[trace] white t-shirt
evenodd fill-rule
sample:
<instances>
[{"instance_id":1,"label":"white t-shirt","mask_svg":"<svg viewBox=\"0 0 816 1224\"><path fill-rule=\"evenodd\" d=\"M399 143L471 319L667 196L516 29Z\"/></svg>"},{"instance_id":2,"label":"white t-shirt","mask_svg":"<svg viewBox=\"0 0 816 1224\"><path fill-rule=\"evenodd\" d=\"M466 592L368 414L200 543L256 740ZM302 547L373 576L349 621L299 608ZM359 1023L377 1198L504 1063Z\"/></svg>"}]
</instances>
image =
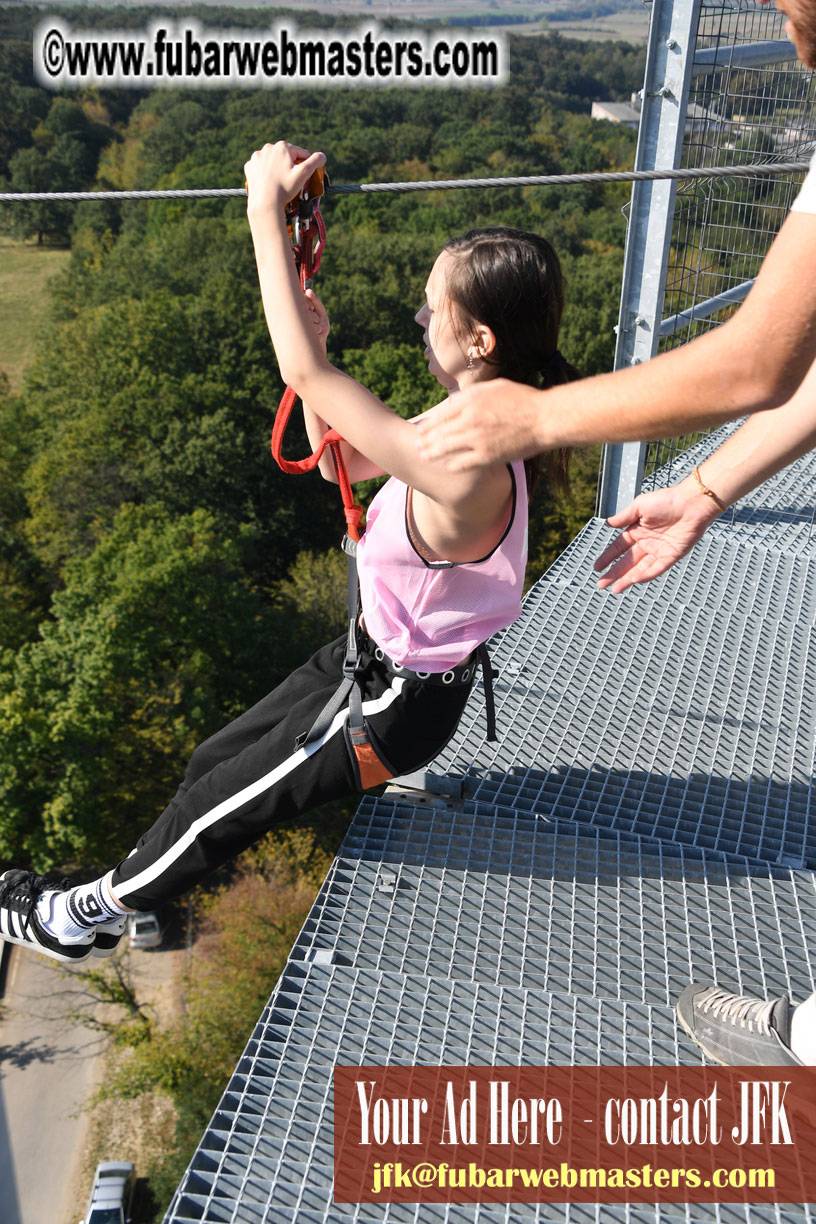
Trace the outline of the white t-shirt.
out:
<instances>
[{"instance_id":1,"label":"white t-shirt","mask_svg":"<svg viewBox=\"0 0 816 1224\"><path fill-rule=\"evenodd\" d=\"M791 211L800 211L810 213L816 213L816 151L811 161L810 168L803 183L799 194L793 204Z\"/></svg>"}]
</instances>

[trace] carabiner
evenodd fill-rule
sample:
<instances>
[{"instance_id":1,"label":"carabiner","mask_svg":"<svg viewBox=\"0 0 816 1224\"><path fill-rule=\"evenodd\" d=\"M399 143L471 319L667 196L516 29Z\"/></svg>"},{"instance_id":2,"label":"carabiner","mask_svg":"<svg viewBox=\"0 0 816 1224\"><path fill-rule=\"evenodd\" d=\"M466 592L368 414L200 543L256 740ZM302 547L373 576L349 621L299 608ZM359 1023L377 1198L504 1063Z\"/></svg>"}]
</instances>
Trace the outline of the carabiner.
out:
<instances>
[{"instance_id":1,"label":"carabiner","mask_svg":"<svg viewBox=\"0 0 816 1224\"><path fill-rule=\"evenodd\" d=\"M296 261L299 267L302 257L301 249L304 244L304 239L311 228L313 217L316 221L321 238L322 228L318 219L319 213L319 202L329 182L328 174L324 167L319 167L313 173L299 194L287 202L285 210L287 229L295 254ZM316 271L317 263L309 271L309 275Z\"/></svg>"}]
</instances>

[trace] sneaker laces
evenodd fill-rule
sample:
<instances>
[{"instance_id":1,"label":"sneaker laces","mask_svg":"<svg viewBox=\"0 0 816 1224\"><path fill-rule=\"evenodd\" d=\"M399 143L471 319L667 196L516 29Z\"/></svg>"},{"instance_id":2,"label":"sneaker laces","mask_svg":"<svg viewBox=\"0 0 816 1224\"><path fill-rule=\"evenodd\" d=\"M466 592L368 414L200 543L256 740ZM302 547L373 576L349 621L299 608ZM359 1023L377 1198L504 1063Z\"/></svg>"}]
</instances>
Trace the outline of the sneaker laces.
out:
<instances>
[{"instance_id":1,"label":"sneaker laces","mask_svg":"<svg viewBox=\"0 0 816 1224\"><path fill-rule=\"evenodd\" d=\"M767 1036L776 1031L771 1021L772 1013L780 1000L764 1000L746 996L737 996L719 988L712 987L705 999L700 1001L700 1007L703 1012L710 1012L715 1017L762 1035Z\"/></svg>"},{"instance_id":2,"label":"sneaker laces","mask_svg":"<svg viewBox=\"0 0 816 1224\"><path fill-rule=\"evenodd\" d=\"M0 883L0 906L12 906L22 917L22 930L25 934L29 927L38 902L43 892L56 889L63 890L71 885L67 878L56 884L45 877L30 871L14 879Z\"/></svg>"}]
</instances>

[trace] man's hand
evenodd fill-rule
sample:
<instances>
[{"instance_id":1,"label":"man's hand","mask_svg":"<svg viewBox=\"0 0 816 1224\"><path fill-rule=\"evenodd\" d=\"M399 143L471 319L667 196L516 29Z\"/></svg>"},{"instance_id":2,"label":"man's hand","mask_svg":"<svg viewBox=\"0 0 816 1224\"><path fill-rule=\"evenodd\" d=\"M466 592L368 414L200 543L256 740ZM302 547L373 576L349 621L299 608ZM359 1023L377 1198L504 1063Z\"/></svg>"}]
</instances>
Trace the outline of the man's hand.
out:
<instances>
[{"instance_id":1,"label":"man's hand","mask_svg":"<svg viewBox=\"0 0 816 1224\"><path fill-rule=\"evenodd\" d=\"M623 529L595 561L594 569L599 572L613 566L598 580L598 587L617 594L635 584L649 581L663 573L691 550L717 516L717 507L701 493L696 483L690 478L676 486L640 495L630 505L607 520L609 526Z\"/></svg>"},{"instance_id":2,"label":"man's hand","mask_svg":"<svg viewBox=\"0 0 816 1224\"><path fill-rule=\"evenodd\" d=\"M423 415L416 425L417 439L421 455L426 461L444 459L450 472L459 472L537 454L542 449L536 437L536 426L540 413L541 391L503 379L493 379L472 385Z\"/></svg>"}]
</instances>

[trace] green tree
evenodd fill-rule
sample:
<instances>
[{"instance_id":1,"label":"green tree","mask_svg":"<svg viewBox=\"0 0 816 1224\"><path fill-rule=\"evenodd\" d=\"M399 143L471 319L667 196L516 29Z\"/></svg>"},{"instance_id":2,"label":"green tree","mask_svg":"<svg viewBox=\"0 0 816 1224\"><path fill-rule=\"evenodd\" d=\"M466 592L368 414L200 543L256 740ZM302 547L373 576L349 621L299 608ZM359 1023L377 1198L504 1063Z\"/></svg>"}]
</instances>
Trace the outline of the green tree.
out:
<instances>
[{"instance_id":1,"label":"green tree","mask_svg":"<svg viewBox=\"0 0 816 1224\"><path fill-rule=\"evenodd\" d=\"M337 536L335 494L316 476L308 483L309 497L302 496L303 484L281 475L268 454L268 438L281 386L273 369L271 349L253 284L242 279L244 256L238 270L230 266L231 246L214 239L217 254L207 274L188 284L168 266L156 275L166 283L159 290L145 283L154 255L147 253L148 272L130 287L136 293L81 310L61 326L30 376L25 401L34 426L38 453L24 476L30 508L26 531L39 557L59 575L65 557L86 554L105 536L122 502L161 503L170 514L183 514L198 506L233 522L235 531L251 526L258 545L248 558L261 585L279 581L303 544L326 548ZM175 261L193 259L181 229ZM295 429L290 443L293 453L307 445L301 429ZM111 280L122 281L126 271L111 257ZM202 238L213 228L223 240L223 226L202 226ZM95 280L80 269L79 280Z\"/></svg>"},{"instance_id":2,"label":"green tree","mask_svg":"<svg viewBox=\"0 0 816 1224\"><path fill-rule=\"evenodd\" d=\"M446 394L437 381L428 371L427 364L422 352L419 328L414 324L416 331L413 344L390 344L384 341L375 341L363 349L348 349L343 352L341 360L342 368L370 390L401 416L409 418L441 401Z\"/></svg>"},{"instance_id":3,"label":"green tree","mask_svg":"<svg viewBox=\"0 0 816 1224\"><path fill-rule=\"evenodd\" d=\"M67 176L67 161L63 155L52 158L31 147L18 150L9 160L9 179L5 189L23 193L63 191L78 188ZM39 245L47 235L59 242L66 243L72 222L73 208L72 204L37 201L15 203L5 223L17 237L25 238L36 235Z\"/></svg>"},{"instance_id":4,"label":"green tree","mask_svg":"<svg viewBox=\"0 0 816 1224\"><path fill-rule=\"evenodd\" d=\"M73 858L98 866L127 850L170 800L194 745L269 689L290 669L283 617L249 586L241 571L241 550L247 543L201 510L171 521L154 506L122 508L109 534L93 553L66 565L65 588L54 596L50 620L42 624L40 640L23 646L0 679L0 734L4 747L0 768L0 853L7 858L22 856L40 869Z\"/></svg>"},{"instance_id":5,"label":"green tree","mask_svg":"<svg viewBox=\"0 0 816 1224\"><path fill-rule=\"evenodd\" d=\"M0 109L0 175L7 174L9 161L13 154L32 143L32 132L47 111L48 101L46 91L21 84L0 71L0 92L3 98L3 105Z\"/></svg>"},{"instance_id":6,"label":"green tree","mask_svg":"<svg viewBox=\"0 0 816 1224\"><path fill-rule=\"evenodd\" d=\"M277 598L291 625L290 643L295 657L307 658L323 644L332 640L345 631L348 619L347 570L345 553L338 547L325 553L304 552L298 555L286 579L277 588Z\"/></svg>"},{"instance_id":7,"label":"green tree","mask_svg":"<svg viewBox=\"0 0 816 1224\"><path fill-rule=\"evenodd\" d=\"M45 576L26 540L23 526L27 513L27 505L21 486L22 475L31 459L32 451L31 425L19 398L11 396L6 376L0 373L0 436L4 440L0 452L0 653L7 649L14 652L26 641L36 636L38 623L47 613L49 591Z\"/></svg>"},{"instance_id":8,"label":"green tree","mask_svg":"<svg viewBox=\"0 0 816 1224\"><path fill-rule=\"evenodd\" d=\"M566 263L567 297L560 339L560 347L570 362L587 376L612 370L615 347L615 329L618 318L622 264L622 251L601 248L593 253L580 256Z\"/></svg>"}]
</instances>

